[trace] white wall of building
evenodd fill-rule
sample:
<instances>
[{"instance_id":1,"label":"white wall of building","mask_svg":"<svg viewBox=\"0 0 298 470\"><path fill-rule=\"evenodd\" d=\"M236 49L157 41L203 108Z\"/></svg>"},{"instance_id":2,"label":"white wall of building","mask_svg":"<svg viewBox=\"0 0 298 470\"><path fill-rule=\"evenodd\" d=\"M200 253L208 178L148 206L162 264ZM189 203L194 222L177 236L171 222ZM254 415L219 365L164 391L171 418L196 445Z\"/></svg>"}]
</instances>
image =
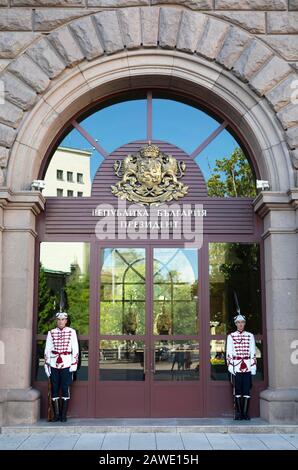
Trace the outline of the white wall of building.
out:
<instances>
[{"instance_id":1,"label":"white wall of building","mask_svg":"<svg viewBox=\"0 0 298 470\"><path fill-rule=\"evenodd\" d=\"M69 191L73 191L73 197L78 197L78 193L84 193L80 196L87 197L91 195L90 161L91 152L71 148L59 147L54 154L50 162L44 179L45 181L45 188L43 191L43 196L57 196L57 190L59 189L63 190L63 197L67 196ZM73 175L73 182L69 182L67 179L67 172L71 172ZM63 171L63 175L62 179L57 179L57 170ZM77 174L83 174L82 182L77 182Z\"/></svg>"},{"instance_id":2,"label":"white wall of building","mask_svg":"<svg viewBox=\"0 0 298 470\"><path fill-rule=\"evenodd\" d=\"M61 271L67 273L71 273L71 265L75 264L79 266L82 274L87 272L89 264L89 244L82 242L42 242L40 248L40 260L43 267L47 270Z\"/></svg>"}]
</instances>

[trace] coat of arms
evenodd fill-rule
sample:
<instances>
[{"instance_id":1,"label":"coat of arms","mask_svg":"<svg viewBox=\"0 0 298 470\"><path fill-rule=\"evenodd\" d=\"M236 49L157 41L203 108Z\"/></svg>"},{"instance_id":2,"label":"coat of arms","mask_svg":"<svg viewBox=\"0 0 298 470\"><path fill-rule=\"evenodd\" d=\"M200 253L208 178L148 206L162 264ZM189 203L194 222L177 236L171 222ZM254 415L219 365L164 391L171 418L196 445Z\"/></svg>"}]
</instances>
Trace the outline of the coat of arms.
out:
<instances>
[{"instance_id":1,"label":"coat of arms","mask_svg":"<svg viewBox=\"0 0 298 470\"><path fill-rule=\"evenodd\" d=\"M188 187L178 180L185 174L186 166L184 162L179 162L172 156L161 152L158 146L150 144L140 149L136 154L130 154L125 157L123 161L115 160L114 167L115 173L121 180L111 188L114 195L132 202L140 203L144 205L159 204L184 197L188 191Z\"/></svg>"}]
</instances>

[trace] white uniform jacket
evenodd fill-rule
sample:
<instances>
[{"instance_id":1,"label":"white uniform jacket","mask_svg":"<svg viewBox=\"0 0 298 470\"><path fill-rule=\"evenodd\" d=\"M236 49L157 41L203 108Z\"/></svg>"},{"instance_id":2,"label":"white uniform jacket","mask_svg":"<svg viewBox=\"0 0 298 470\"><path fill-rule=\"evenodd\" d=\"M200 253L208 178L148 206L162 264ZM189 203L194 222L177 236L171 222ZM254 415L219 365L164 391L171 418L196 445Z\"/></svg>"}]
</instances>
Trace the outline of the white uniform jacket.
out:
<instances>
[{"instance_id":1,"label":"white uniform jacket","mask_svg":"<svg viewBox=\"0 0 298 470\"><path fill-rule=\"evenodd\" d=\"M46 343L45 352L45 365L51 367L55 368L62 369L70 367L72 372L77 371L78 359L78 352L79 352L77 336L75 330L69 327L65 327L61 329L57 327L48 332Z\"/></svg>"},{"instance_id":2,"label":"white uniform jacket","mask_svg":"<svg viewBox=\"0 0 298 470\"><path fill-rule=\"evenodd\" d=\"M256 349L254 335L246 331L240 332L238 330L228 335L227 341L227 349L226 353L227 359L227 363L229 372L235 375L238 372L251 372L252 376L256 374Z\"/></svg>"}]
</instances>

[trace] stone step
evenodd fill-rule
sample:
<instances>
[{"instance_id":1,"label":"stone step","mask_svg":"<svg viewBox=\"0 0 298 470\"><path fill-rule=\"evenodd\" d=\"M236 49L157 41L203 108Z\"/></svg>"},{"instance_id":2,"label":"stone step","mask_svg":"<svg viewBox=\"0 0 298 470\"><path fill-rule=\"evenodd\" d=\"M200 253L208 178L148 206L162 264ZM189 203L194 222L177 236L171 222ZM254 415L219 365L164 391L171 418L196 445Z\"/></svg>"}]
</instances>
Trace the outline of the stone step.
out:
<instances>
[{"instance_id":1,"label":"stone step","mask_svg":"<svg viewBox=\"0 0 298 470\"><path fill-rule=\"evenodd\" d=\"M298 425L284 424L271 424L259 418L253 419L249 422L245 421L236 422L230 419L203 418L191 419L70 419L65 423L50 423L42 419L33 425L17 425L3 426L0 428L1 434L18 433L41 433L45 432L58 433L115 433L119 432L132 433L157 433L161 432L170 433L221 433L225 434L238 433L247 433L251 434L255 433L286 434L298 434Z\"/></svg>"}]
</instances>

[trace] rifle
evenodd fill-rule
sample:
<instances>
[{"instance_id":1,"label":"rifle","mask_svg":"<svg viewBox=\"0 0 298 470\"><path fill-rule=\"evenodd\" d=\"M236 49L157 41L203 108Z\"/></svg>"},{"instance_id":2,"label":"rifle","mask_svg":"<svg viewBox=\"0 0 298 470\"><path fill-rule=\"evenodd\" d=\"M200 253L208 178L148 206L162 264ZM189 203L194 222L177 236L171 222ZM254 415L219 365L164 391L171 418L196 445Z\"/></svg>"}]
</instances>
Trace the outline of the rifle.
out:
<instances>
[{"instance_id":1,"label":"rifle","mask_svg":"<svg viewBox=\"0 0 298 470\"><path fill-rule=\"evenodd\" d=\"M52 421L53 417L52 397L51 385L51 381L49 376L48 381L48 387L47 400L48 398L47 405L47 421L50 422Z\"/></svg>"},{"instance_id":2,"label":"rifle","mask_svg":"<svg viewBox=\"0 0 298 470\"><path fill-rule=\"evenodd\" d=\"M229 374L231 375L230 380L232 385L233 391L233 412L234 416L233 417L235 421L236 413L236 408L235 389L235 375L233 374ZM237 315L240 315L241 313L240 307L237 295L235 290L233 290L235 305L236 305L236 309Z\"/></svg>"},{"instance_id":3,"label":"rifle","mask_svg":"<svg viewBox=\"0 0 298 470\"><path fill-rule=\"evenodd\" d=\"M233 290L234 296L234 298L236 306L237 315L240 315L241 313L239 304L237 295L235 291L236 290Z\"/></svg>"},{"instance_id":4,"label":"rifle","mask_svg":"<svg viewBox=\"0 0 298 470\"><path fill-rule=\"evenodd\" d=\"M233 395L233 418L235 421L236 413L236 409L235 392L235 377L234 375L230 373L230 381L232 386L233 392L232 391Z\"/></svg>"}]
</instances>

